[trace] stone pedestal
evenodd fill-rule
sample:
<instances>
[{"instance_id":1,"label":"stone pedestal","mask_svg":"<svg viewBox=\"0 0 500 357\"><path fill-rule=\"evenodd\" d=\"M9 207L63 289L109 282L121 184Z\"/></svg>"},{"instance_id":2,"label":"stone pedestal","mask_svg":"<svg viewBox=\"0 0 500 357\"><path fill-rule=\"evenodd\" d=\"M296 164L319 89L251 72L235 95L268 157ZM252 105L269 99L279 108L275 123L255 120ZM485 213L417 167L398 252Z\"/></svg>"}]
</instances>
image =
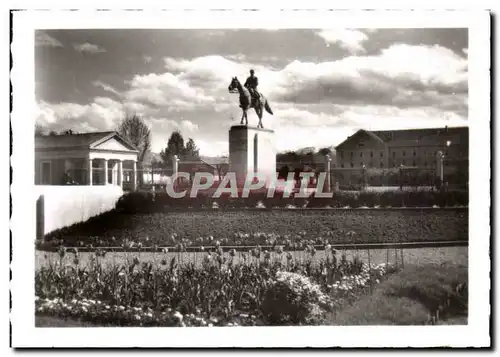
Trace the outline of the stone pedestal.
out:
<instances>
[{"instance_id":1,"label":"stone pedestal","mask_svg":"<svg viewBox=\"0 0 500 357\"><path fill-rule=\"evenodd\" d=\"M266 178L268 183L276 179L276 158L275 135L273 130L240 125L235 125L230 128L229 135L229 172L235 172L239 187L244 183L249 173L258 173Z\"/></svg>"}]
</instances>

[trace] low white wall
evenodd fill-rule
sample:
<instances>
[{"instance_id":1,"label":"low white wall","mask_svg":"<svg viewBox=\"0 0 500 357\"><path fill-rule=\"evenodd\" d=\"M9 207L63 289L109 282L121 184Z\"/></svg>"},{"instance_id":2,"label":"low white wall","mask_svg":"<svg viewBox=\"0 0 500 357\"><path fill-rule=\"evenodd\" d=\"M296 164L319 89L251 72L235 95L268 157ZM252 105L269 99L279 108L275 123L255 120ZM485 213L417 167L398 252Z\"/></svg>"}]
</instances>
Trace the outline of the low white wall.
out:
<instances>
[{"instance_id":1,"label":"low white wall","mask_svg":"<svg viewBox=\"0 0 500 357\"><path fill-rule=\"evenodd\" d=\"M37 238L58 229L69 226L73 224L85 221L92 217L111 210L114 208L119 198L123 195L123 191L121 187L115 185L101 186L43 186L37 185L35 187L37 207Z\"/></svg>"}]
</instances>

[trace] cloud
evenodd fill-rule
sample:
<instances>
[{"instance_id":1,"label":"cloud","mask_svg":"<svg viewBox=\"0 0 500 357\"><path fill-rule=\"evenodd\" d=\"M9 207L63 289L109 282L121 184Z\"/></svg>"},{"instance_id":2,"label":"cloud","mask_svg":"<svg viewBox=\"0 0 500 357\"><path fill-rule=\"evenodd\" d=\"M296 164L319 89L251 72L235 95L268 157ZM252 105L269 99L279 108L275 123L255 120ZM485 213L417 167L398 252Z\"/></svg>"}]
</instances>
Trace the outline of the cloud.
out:
<instances>
[{"instance_id":1,"label":"cloud","mask_svg":"<svg viewBox=\"0 0 500 357\"><path fill-rule=\"evenodd\" d=\"M439 46L414 46L399 44L383 50L378 55L364 56L349 56L336 61L318 63L292 62L283 69L274 87L274 96L276 100L298 103L366 104L395 105L402 107L439 106L463 111L467 107L466 102L468 87L467 61L450 50Z\"/></svg>"},{"instance_id":2,"label":"cloud","mask_svg":"<svg viewBox=\"0 0 500 357\"><path fill-rule=\"evenodd\" d=\"M147 55L144 55L142 56L143 60L146 64L151 62L152 61L152 57Z\"/></svg>"},{"instance_id":3,"label":"cloud","mask_svg":"<svg viewBox=\"0 0 500 357\"><path fill-rule=\"evenodd\" d=\"M213 103L215 99L211 96L206 94L202 88L198 88L191 86L183 79L170 73L157 74L152 73L145 75L135 75L129 83L130 88L123 94L127 101L137 102L149 105L161 107L168 107L173 110L178 109L186 109L200 104Z\"/></svg>"},{"instance_id":4,"label":"cloud","mask_svg":"<svg viewBox=\"0 0 500 357\"><path fill-rule=\"evenodd\" d=\"M108 92L110 92L118 96L119 98L121 95L121 93L117 91L114 87L103 82L98 80L94 81L93 80L92 84L97 87L99 87Z\"/></svg>"},{"instance_id":5,"label":"cloud","mask_svg":"<svg viewBox=\"0 0 500 357\"><path fill-rule=\"evenodd\" d=\"M67 129L71 129L77 132L98 131L109 130L116 127L118 122L124 117L124 108L122 104L107 97L96 97L92 103L85 105L64 102L55 104L42 101L38 103L38 113L37 122L53 130L59 131Z\"/></svg>"},{"instance_id":6,"label":"cloud","mask_svg":"<svg viewBox=\"0 0 500 357\"><path fill-rule=\"evenodd\" d=\"M182 120L180 124L180 127L186 131L190 132L194 132L198 130L198 125L193 123L189 120Z\"/></svg>"},{"instance_id":7,"label":"cloud","mask_svg":"<svg viewBox=\"0 0 500 357\"><path fill-rule=\"evenodd\" d=\"M326 29L318 32L317 31L317 35L324 39L327 45L334 44L338 44L342 48L347 50L352 53L366 52L362 44L368 40L368 36L364 33L360 31L351 29Z\"/></svg>"},{"instance_id":8,"label":"cloud","mask_svg":"<svg viewBox=\"0 0 500 357\"><path fill-rule=\"evenodd\" d=\"M214 157L219 156L228 155L228 141L222 140L210 140L200 139L194 138L195 142L197 146L200 150L200 154L204 156L209 156Z\"/></svg>"},{"instance_id":9,"label":"cloud","mask_svg":"<svg viewBox=\"0 0 500 357\"><path fill-rule=\"evenodd\" d=\"M87 53L94 54L106 52L106 49L98 45L86 42L82 44L74 44L73 46L75 50L81 53Z\"/></svg>"},{"instance_id":10,"label":"cloud","mask_svg":"<svg viewBox=\"0 0 500 357\"><path fill-rule=\"evenodd\" d=\"M38 30L37 32L36 30L35 42L35 46L48 47L64 47L62 43L53 37L47 34L46 32Z\"/></svg>"}]
</instances>

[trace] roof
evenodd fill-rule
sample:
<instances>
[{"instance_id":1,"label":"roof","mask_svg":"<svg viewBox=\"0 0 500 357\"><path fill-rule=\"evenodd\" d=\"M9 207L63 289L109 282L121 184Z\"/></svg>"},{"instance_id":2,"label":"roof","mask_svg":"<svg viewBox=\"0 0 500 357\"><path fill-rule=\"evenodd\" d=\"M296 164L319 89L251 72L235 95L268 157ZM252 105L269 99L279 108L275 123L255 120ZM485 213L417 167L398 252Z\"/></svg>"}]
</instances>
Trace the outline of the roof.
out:
<instances>
[{"instance_id":1,"label":"roof","mask_svg":"<svg viewBox=\"0 0 500 357\"><path fill-rule=\"evenodd\" d=\"M228 164L229 162L229 158L227 157L201 157L201 161L202 161L207 164L212 166Z\"/></svg>"},{"instance_id":2,"label":"roof","mask_svg":"<svg viewBox=\"0 0 500 357\"><path fill-rule=\"evenodd\" d=\"M389 145L393 144L412 143L413 146L417 142L434 142L444 137L447 138L455 138L459 142L468 141L468 127L446 127L444 128L409 129L398 130L378 131L370 131L375 135L380 138Z\"/></svg>"},{"instance_id":3,"label":"roof","mask_svg":"<svg viewBox=\"0 0 500 357\"><path fill-rule=\"evenodd\" d=\"M452 143L466 145L468 144L468 127L446 127L444 128L407 129L399 130L376 131L360 130L337 146L338 148L351 139L357 134L361 132L364 132L374 139L391 147L415 146L425 144L431 145L442 141L443 140L450 140Z\"/></svg>"},{"instance_id":4,"label":"roof","mask_svg":"<svg viewBox=\"0 0 500 357\"><path fill-rule=\"evenodd\" d=\"M115 131L106 131L102 132L97 132L73 134L47 135L35 137L35 149L57 149L80 148L91 148L98 145L107 140L114 137L121 141L132 150L137 151L136 147L121 136Z\"/></svg>"}]
</instances>

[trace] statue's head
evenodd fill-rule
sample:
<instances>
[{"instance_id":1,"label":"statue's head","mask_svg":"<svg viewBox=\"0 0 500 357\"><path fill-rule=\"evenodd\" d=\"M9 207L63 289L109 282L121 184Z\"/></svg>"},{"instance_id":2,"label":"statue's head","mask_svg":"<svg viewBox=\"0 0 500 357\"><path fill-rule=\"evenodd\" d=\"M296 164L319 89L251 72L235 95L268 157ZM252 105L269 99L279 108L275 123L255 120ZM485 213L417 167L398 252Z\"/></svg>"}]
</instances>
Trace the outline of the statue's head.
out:
<instances>
[{"instance_id":1,"label":"statue's head","mask_svg":"<svg viewBox=\"0 0 500 357\"><path fill-rule=\"evenodd\" d=\"M253 75L254 75L255 71L252 69L250 69L250 74Z\"/></svg>"}]
</instances>

